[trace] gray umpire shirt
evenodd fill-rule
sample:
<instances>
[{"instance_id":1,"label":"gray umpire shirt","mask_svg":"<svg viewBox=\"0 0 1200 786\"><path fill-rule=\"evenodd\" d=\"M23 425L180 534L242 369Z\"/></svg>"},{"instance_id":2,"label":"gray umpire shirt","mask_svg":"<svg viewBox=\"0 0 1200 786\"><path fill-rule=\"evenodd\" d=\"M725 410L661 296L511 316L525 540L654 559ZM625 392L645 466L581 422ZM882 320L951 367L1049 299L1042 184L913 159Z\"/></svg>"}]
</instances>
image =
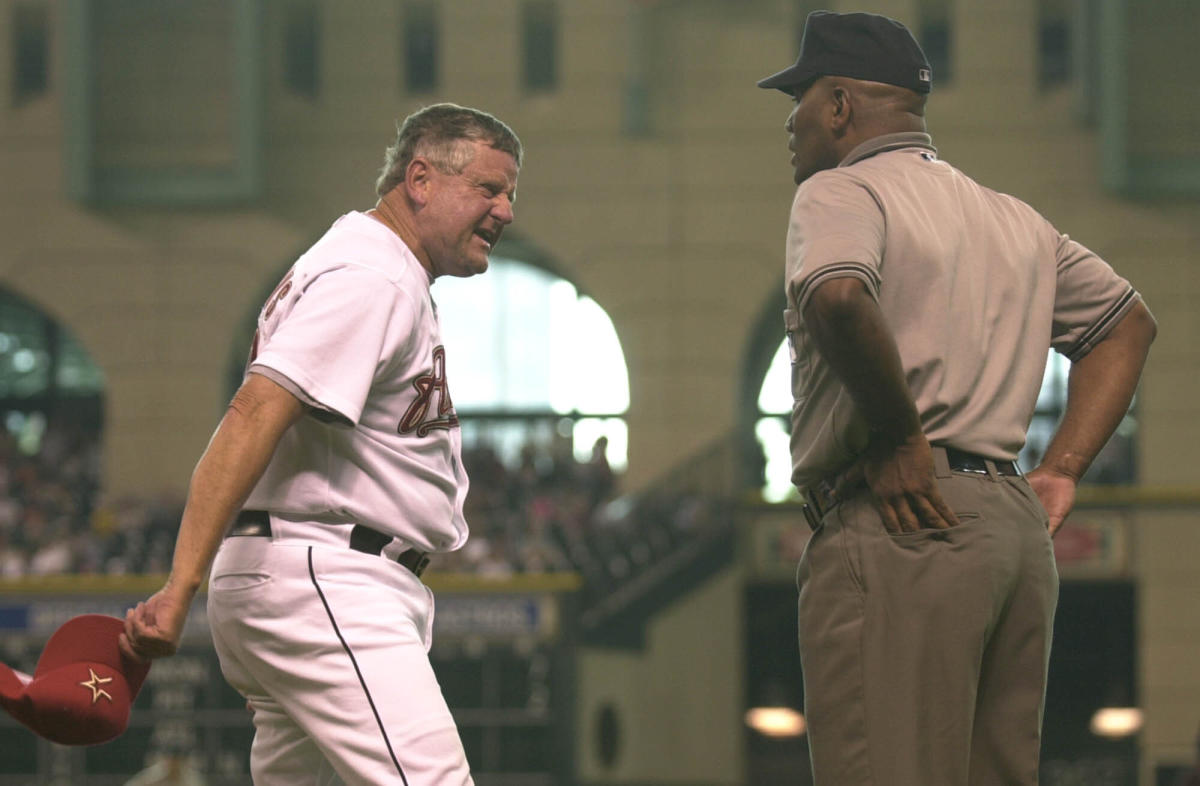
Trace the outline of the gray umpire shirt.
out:
<instances>
[{"instance_id":1,"label":"gray umpire shirt","mask_svg":"<svg viewBox=\"0 0 1200 786\"><path fill-rule=\"evenodd\" d=\"M1074 362L1088 353L1141 297L1099 257L1063 234L1022 200L987 189L937 157L927 133L902 133L877 137L857 147L835 168L817 173L799 186L793 203L786 246L786 326L792 361L792 481L801 488L845 469L866 448L868 428L846 391L817 350L801 316L817 285L838 276L858 278L877 301L895 337L926 438L995 459L1015 459L1025 440L1051 346Z\"/></svg>"}]
</instances>

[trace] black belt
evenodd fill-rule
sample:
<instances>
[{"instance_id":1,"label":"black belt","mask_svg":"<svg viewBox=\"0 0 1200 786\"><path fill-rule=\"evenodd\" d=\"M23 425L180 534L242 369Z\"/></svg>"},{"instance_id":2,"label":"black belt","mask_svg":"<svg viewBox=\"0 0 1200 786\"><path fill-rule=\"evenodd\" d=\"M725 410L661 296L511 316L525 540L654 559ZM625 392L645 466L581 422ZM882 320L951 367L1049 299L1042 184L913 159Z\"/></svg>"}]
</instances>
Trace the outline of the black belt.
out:
<instances>
[{"instance_id":1,"label":"black belt","mask_svg":"<svg viewBox=\"0 0 1200 786\"><path fill-rule=\"evenodd\" d=\"M987 475L989 471L988 465L991 464L996 474L1007 476L1020 476L1021 472L1014 461L999 461L946 446L943 448L946 453L949 466L952 471L966 472Z\"/></svg>"},{"instance_id":2,"label":"black belt","mask_svg":"<svg viewBox=\"0 0 1200 786\"><path fill-rule=\"evenodd\" d=\"M269 512L260 510L243 510L238 516L226 537L271 537L271 526ZM349 547L357 551L378 556L382 554L384 547L392 542L393 538L364 525L354 524L350 534ZM395 561L420 577L426 568L430 559L428 554L414 549L408 549L395 557Z\"/></svg>"},{"instance_id":3,"label":"black belt","mask_svg":"<svg viewBox=\"0 0 1200 786\"><path fill-rule=\"evenodd\" d=\"M950 471L989 475L989 463L996 475L1020 477L1021 473L1014 461L998 461L943 445ZM805 503L802 510L811 529L817 529L825 515L841 502L836 491L836 477L819 481L804 490Z\"/></svg>"}]
</instances>

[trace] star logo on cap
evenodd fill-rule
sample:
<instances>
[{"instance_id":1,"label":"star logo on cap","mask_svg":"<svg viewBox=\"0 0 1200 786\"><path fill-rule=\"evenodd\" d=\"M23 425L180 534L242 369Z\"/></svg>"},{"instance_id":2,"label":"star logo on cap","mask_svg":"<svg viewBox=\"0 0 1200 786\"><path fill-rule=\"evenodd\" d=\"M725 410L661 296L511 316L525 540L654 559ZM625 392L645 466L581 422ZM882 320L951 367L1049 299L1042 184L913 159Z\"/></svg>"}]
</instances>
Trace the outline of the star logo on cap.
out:
<instances>
[{"instance_id":1,"label":"star logo on cap","mask_svg":"<svg viewBox=\"0 0 1200 786\"><path fill-rule=\"evenodd\" d=\"M89 667L90 680L78 684L89 689L93 692L92 701L93 706L98 701L101 696L106 697L111 703L113 700L112 695L98 686L104 684L114 681L112 677L104 678L100 677Z\"/></svg>"}]
</instances>

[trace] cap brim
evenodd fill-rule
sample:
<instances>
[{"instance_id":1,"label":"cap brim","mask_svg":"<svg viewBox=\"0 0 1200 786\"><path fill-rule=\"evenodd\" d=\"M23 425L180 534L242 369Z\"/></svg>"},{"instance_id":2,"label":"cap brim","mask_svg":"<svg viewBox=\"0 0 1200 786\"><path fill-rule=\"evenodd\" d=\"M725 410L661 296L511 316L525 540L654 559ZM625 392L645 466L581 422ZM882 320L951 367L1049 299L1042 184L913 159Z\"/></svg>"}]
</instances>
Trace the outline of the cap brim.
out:
<instances>
[{"instance_id":1,"label":"cap brim","mask_svg":"<svg viewBox=\"0 0 1200 786\"><path fill-rule=\"evenodd\" d=\"M11 668L6 664L0 663L0 706L8 707L10 702L15 702L21 697L29 681L28 676Z\"/></svg>"},{"instance_id":2,"label":"cap brim","mask_svg":"<svg viewBox=\"0 0 1200 786\"><path fill-rule=\"evenodd\" d=\"M10 667L6 664L0 663L0 706L18 720L28 726L30 703L24 694L30 681L29 676Z\"/></svg>"},{"instance_id":3,"label":"cap brim","mask_svg":"<svg viewBox=\"0 0 1200 786\"><path fill-rule=\"evenodd\" d=\"M818 74L813 73L810 69L796 64L765 78L757 82L758 87L766 89L777 89L789 95L793 94L796 87L809 84L817 78Z\"/></svg>"}]
</instances>

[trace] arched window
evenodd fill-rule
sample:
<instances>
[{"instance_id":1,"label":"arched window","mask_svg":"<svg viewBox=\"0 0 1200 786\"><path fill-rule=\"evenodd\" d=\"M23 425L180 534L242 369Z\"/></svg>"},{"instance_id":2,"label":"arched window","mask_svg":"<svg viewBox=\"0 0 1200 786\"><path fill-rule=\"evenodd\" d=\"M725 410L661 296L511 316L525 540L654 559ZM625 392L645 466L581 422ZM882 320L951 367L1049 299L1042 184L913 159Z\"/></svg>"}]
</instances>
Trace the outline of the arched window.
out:
<instances>
[{"instance_id":1,"label":"arched window","mask_svg":"<svg viewBox=\"0 0 1200 786\"><path fill-rule=\"evenodd\" d=\"M758 416L755 423L755 435L766 461L763 495L768 501L777 502L791 498L795 493L790 481L791 465L789 438L791 404L790 361L785 341L780 344L763 379L758 398ZM1024 472L1037 466L1065 410L1069 364L1065 357L1050 350L1045 373L1025 446L1018 458ZM1130 410L1085 477L1085 482L1099 484L1125 484L1136 480L1134 441L1137 425L1134 405Z\"/></svg>"},{"instance_id":2,"label":"arched window","mask_svg":"<svg viewBox=\"0 0 1200 786\"><path fill-rule=\"evenodd\" d=\"M469 446L483 440L493 446L504 460L512 460L526 443L553 439L555 434L570 439L577 460L586 461L598 439L607 438L607 457L614 470L624 469L627 458L627 433L624 416L629 404L628 374L621 346L609 317L595 301L558 276L519 260L493 256L488 274L467 279L441 277L432 285L446 351L447 375L455 406L462 419L464 442Z\"/></svg>"},{"instance_id":3,"label":"arched window","mask_svg":"<svg viewBox=\"0 0 1200 786\"><path fill-rule=\"evenodd\" d=\"M31 456L40 454L48 439L58 440L62 450L71 450L83 443L96 447L102 427L104 379L103 374L71 332L49 315L20 296L0 285L0 422L22 453Z\"/></svg>"}]
</instances>

